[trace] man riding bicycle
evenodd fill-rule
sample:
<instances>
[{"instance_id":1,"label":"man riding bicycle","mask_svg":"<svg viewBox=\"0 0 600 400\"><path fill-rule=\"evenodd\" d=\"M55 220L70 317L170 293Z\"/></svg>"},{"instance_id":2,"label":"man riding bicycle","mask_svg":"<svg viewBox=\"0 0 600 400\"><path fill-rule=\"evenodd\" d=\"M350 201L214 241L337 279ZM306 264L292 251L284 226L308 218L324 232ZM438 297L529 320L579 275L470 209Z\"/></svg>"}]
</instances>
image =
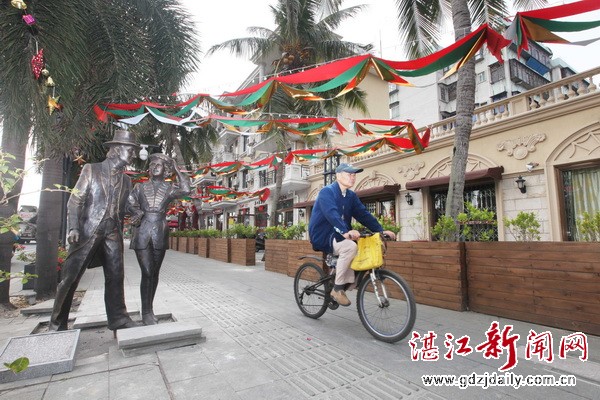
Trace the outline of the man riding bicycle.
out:
<instances>
[{"instance_id":1,"label":"man riding bicycle","mask_svg":"<svg viewBox=\"0 0 600 400\"><path fill-rule=\"evenodd\" d=\"M324 187L317 196L309 223L309 235L312 246L315 251L321 251L339 256L337 263L334 287L331 293L332 298L339 304L348 307L351 303L345 293L355 280L354 271L349 267L357 253L357 245L355 241L360 237L360 233L351 227L352 217L373 232L380 232L394 240L396 235L390 231L384 231L382 226L377 220L366 208L354 191L350 190L356 180L356 174L364 170L343 162L336 169L336 182Z\"/></svg>"}]
</instances>

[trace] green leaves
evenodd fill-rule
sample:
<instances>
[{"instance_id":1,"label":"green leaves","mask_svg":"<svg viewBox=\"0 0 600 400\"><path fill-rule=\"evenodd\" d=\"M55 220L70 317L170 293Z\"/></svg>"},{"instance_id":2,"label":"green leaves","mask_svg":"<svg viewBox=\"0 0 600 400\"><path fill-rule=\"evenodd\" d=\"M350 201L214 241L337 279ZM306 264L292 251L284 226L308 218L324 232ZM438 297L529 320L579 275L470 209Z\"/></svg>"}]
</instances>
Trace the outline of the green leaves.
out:
<instances>
[{"instance_id":1,"label":"green leaves","mask_svg":"<svg viewBox=\"0 0 600 400\"><path fill-rule=\"evenodd\" d=\"M27 369L29 365L29 359L26 357L22 357L17 359L10 363L4 363L4 366L9 369L13 371L13 373L17 374Z\"/></svg>"},{"instance_id":2,"label":"green leaves","mask_svg":"<svg viewBox=\"0 0 600 400\"><path fill-rule=\"evenodd\" d=\"M505 217L503 220L506 227L514 237L516 241L529 241L540 240L540 224L535 213L533 212L528 212L520 211L515 218L509 219Z\"/></svg>"}]
</instances>

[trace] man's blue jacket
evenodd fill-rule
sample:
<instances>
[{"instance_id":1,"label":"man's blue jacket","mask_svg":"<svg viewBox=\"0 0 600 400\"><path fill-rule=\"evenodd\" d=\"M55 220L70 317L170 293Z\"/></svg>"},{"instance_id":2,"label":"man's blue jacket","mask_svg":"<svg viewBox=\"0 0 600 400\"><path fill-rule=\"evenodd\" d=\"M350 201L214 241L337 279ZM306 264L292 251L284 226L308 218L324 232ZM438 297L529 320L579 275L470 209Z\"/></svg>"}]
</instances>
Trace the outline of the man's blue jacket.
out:
<instances>
[{"instance_id":1,"label":"man's blue jacket","mask_svg":"<svg viewBox=\"0 0 600 400\"><path fill-rule=\"evenodd\" d=\"M373 232L382 232L383 228L377 220L366 208L354 191L348 189L345 196L342 195L341 189L338 183L334 182L321 190L317 196L309 223L309 235L312 246L315 251L323 251L329 253L333 252L333 239L340 241L344 239L342 235L351 230L352 217Z\"/></svg>"}]
</instances>

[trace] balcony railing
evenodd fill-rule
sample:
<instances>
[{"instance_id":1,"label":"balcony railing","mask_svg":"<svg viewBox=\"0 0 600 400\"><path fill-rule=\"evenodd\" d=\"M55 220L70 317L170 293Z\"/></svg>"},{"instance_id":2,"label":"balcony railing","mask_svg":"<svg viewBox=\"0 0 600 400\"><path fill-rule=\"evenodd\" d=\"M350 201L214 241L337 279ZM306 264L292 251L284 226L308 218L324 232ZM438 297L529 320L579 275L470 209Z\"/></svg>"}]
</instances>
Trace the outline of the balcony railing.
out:
<instances>
[{"instance_id":1,"label":"balcony railing","mask_svg":"<svg viewBox=\"0 0 600 400\"><path fill-rule=\"evenodd\" d=\"M593 82L600 80L600 67L581 73L577 74L561 80L544 85L512 97L475 109L473 130L487 125L537 109L550 106L557 103L569 101L585 95L591 94L597 91L597 85ZM456 117L452 117L432 124L431 141L437 140L454 135ZM420 132L425 130L421 127Z\"/></svg>"},{"instance_id":2,"label":"balcony railing","mask_svg":"<svg viewBox=\"0 0 600 400\"><path fill-rule=\"evenodd\" d=\"M297 164L293 164L289 165L285 165L284 169L283 186L289 190L298 190L297 185L306 186L310 184L305 180L309 176L310 170L308 166ZM271 185L275 185L275 171L270 170L263 174L259 174L259 180L258 178L259 187L266 187Z\"/></svg>"}]
</instances>

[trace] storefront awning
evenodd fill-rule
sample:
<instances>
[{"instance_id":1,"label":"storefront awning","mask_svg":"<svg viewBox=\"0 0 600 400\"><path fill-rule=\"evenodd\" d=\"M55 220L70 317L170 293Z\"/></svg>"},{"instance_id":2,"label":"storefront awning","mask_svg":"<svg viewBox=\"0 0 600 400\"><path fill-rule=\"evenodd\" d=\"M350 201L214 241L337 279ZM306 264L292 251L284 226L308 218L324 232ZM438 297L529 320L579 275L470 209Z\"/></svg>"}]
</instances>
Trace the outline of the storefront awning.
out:
<instances>
[{"instance_id":1,"label":"storefront awning","mask_svg":"<svg viewBox=\"0 0 600 400\"><path fill-rule=\"evenodd\" d=\"M379 197L386 194L391 195L398 195L400 188L399 184L394 185L386 185L374 187L356 191L356 193L361 200L363 200L374 197Z\"/></svg>"},{"instance_id":2,"label":"storefront awning","mask_svg":"<svg viewBox=\"0 0 600 400\"><path fill-rule=\"evenodd\" d=\"M293 206L293 208L304 208L311 207L314 205L315 201L314 200L312 201L307 201L295 203Z\"/></svg>"},{"instance_id":3,"label":"storefront awning","mask_svg":"<svg viewBox=\"0 0 600 400\"><path fill-rule=\"evenodd\" d=\"M466 172L465 177L465 182L481 181L493 179L494 180L500 180L504 170L503 166L489 168ZM418 190L424 187L428 187L448 185L451 176L442 176L438 177L411 181L406 183L406 190Z\"/></svg>"}]
</instances>

